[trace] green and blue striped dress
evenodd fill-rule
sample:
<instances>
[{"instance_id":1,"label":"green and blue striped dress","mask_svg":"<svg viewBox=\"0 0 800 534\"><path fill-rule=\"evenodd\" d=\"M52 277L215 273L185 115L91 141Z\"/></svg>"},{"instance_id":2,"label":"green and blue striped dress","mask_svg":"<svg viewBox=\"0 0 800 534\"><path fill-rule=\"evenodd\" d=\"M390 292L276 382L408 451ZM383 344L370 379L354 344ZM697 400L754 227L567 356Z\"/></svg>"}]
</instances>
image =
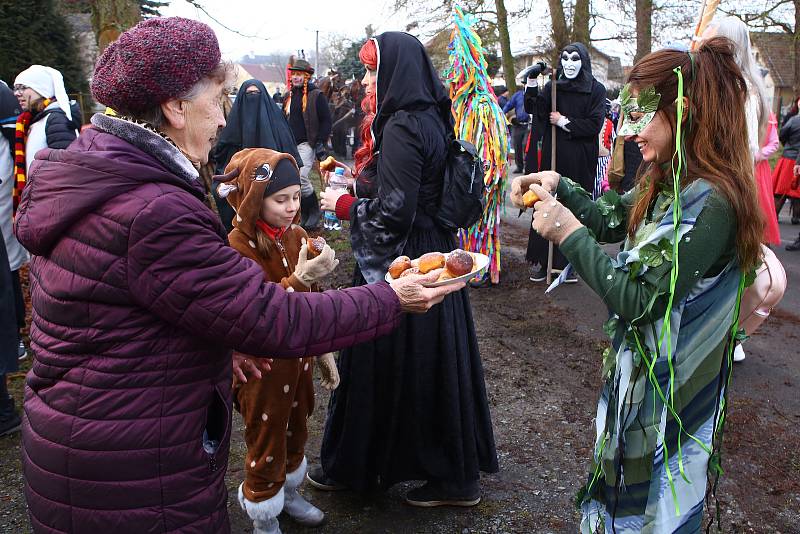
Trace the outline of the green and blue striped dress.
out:
<instances>
[{"instance_id":1,"label":"green and blue striped dress","mask_svg":"<svg viewBox=\"0 0 800 534\"><path fill-rule=\"evenodd\" d=\"M694 180L680 192L681 220L676 230L673 224L673 202L671 186L657 197L633 240L626 237L627 214L635 198L636 190L621 197L611 192L595 202L570 180L562 178L558 188L559 199L586 225L568 237L559 247L582 278L607 304L611 316L605 328L612 341L603 358L603 386L597 408L595 445L591 473L580 498L583 515L581 532L652 533L693 533L701 530L709 466L723 408L729 367L728 349L742 276L735 257L736 218L724 196L703 179ZM625 242L622 252L611 259L597 243ZM671 281L674 239L679 239L677 277ZM671 308L666 329L666 309Z\"/></svg>"}]
</instances>

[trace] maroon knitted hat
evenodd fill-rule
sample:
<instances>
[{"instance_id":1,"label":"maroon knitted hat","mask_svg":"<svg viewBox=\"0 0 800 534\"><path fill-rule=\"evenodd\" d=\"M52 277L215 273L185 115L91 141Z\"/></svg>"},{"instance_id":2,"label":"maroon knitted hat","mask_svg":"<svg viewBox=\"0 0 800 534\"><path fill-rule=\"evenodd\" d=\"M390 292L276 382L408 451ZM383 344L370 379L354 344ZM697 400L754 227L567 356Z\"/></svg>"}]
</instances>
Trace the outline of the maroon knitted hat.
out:
<instances>
[{"instance_id":1,"label":"maroon knitted hat","mask_svg":"<svg viewBox=\"0 0 800 534\"><path fill-rule=\"evenodd\" d=\"M121 34L118 40L111 43L105 50L96 65L91 86L92 94L97 101L123 114L140 112L185 93L220 63L221 54L217 39L212 29L204 23L179 17L147 19Z\"/></svg>"}]
</instances>

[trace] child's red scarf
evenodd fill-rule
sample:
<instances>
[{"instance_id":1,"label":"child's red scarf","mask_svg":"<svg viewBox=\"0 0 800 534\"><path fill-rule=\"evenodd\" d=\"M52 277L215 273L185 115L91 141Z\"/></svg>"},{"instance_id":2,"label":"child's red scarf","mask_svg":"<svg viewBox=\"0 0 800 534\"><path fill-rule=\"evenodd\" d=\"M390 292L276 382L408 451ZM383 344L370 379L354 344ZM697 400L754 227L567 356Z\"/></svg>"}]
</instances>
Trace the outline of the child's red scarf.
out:
<instances>
[{"instance_id":1,"label":"child's red scarf","mask_svg":"<svg viewBox=\"0 0 800 534\"><path fill-rule=\"evenodd\" d=\"M274 227L259 219L256 220L256 225L259 229L270 237L276 242L280 240L283 236L286 231L287 227Z\"/></svg>"}]
</instances>

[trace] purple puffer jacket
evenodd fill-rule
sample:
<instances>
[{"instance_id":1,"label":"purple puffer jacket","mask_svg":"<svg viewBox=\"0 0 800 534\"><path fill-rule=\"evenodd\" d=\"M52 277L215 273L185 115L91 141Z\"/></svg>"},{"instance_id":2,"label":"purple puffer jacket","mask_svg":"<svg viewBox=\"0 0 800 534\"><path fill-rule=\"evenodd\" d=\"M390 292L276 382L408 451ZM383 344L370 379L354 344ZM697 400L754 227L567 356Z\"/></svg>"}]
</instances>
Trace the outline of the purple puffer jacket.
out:
<instances>
[{"instance_id":1,"label":"purple puffer jacket","mask_svg":"<svg viewBox=\"0 0 800 534\"><path fill-rule=\"evenodd\" d=\"M219 218L202 203L203 194L194 169L173 145L154 133L120 119L96 115L94 125L66 150L42 150L33 165L15 226L19 240L34 256L31 265L33 367L26 380L23 456L26 497L35 532L136 532L229 532L224 475L227 464L231 418L231 349L254 355L289 357L324 353L389 333L397 324L401 310L395 294L386 284L322 293L287 293L278 285L264 282L262 269L227 246Z\"/></svg>"}]
</instances>

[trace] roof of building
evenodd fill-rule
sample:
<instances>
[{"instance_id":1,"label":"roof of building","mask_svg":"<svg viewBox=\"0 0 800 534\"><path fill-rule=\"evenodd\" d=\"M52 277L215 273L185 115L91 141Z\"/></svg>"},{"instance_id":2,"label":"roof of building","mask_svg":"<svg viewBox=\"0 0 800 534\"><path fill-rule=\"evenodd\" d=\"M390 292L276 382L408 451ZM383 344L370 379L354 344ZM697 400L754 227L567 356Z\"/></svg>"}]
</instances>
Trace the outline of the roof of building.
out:
<instances>
[{"instance_id":1,"label":"roof of building","mask_svg":"<svg viewBox=\"0 0 800 534\"><path fill-rule=\"evenodd\" d=\"M751 41L757 50L757 60L770 71L777 87L793 87L795 79L793 35L783 32L750 32Z\"/></svg>"},{"instance_id":2,"label":"roof of building","mask_svg":"<svg viewBox=\"0 0 800 534\"><path fill-rule=\"evenodd\" d=\"M274 65L247 63L238 63L239 67L246 71L249 75L258 80L267 83L285 83L286 81L285 66Z\"/></svg>"}]
</instances>

